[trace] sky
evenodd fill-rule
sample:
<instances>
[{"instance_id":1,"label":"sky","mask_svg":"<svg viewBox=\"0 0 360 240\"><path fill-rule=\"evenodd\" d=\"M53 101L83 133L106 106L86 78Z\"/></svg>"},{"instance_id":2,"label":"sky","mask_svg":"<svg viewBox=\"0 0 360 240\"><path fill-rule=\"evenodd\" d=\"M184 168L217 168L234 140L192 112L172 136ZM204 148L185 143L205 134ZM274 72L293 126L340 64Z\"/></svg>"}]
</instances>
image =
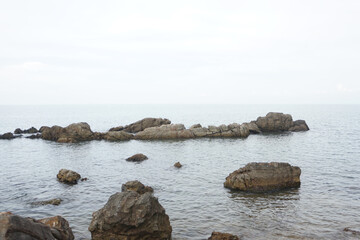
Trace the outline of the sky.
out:
<instances>
[{"instance_id":1,"label":"sky","mask_svg":"<svg viewBox=\"0 0 360 240\"><path fill-rule=\"evenodd\" d=\"M287 0L249 1L239 0L207 1L155 1L109 1L78 0L74 1L32 0L0 2L0 105L17 104L360 104L360 0L313 0L291 1Z\"/></svg>"}]
</instances>

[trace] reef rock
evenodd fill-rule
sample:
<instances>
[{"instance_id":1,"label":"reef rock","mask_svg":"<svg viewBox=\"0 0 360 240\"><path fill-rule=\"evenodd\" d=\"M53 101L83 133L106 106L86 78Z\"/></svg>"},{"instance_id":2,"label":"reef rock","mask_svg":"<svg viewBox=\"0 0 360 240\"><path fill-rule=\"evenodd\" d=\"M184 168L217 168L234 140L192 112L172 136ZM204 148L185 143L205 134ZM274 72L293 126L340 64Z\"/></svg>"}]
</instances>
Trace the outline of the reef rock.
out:
<instances>
[{"instance_id":1,"label":"reef rock","mask_svg":"<svg viewBox=\"0 0 360 240\"><path fill-rule=\"evenodd\" d=\"M171 239L172 228L170 224L169 218L164 209L153 195L149 192L142 194L140 194L134 191L124 191L126 192L117 193L111 196L103 208L93 213L93 217L89 229L93 240L101 240L105 239L118 240L142 240L149 239L166 240Z\"/></svg>"},{"instance_id":2,"label":"reef rock","mask_svg":"<svg viewBox=\"0 0 360 240\"><path fill-rule=\"evenodd\" d=\"M2 212L0 215L0 239L3 240L54 240L73 240L74 238L72 231L67 221L63 218L59 216L37 220L30 218L24 218L13 214L9 212Z\"/></svg>"},{"instance_id":3,"label":"reef rock","mask_svg":"<svg viewBox=\"0 0 360 240\"><path fill-rule=\"evenodd\" d=\"M148 159L148 157L146 155L139 153L137 154L136 154L126 159L127 161L134 162L140 162Z\"/></svg>"},{"instance_id":4,"label":"reef rock","mask_svg":"<svg viewBox=\"0 0 360 240\"><path fill-rule=\"evenodd\" d=\"M277 190L289 188L293 188L300 187L300 177L301 171L299 167L293 166L287 163L275 162L269 163L250 163L246 165L246 166L235 171L229 175L224 183L224 187L235 190L258 192Z\"/></svg>"},{"instance_id":5,"label":"reef rock","mask_svg":"<svg viewBox=\"0 0 360 240\"><path fill-rule=\"evenodd\" d=\"M131 133L136 133L144 130L151 127L157 127L163 125L170 124L171 122L170 120L161 118L145 118L129 125L127 125L124 127L124 131Z\"/></svg>"},{"instance_id":6,"label":"reef rock","mask_svg":"<svg viewBox=\"0 0 360 240\"><path fill-rule=\"evenodd\" d=\"M80 178L81 180L81 175L76 172L66 169L61 169L57 175L58 180L61 182L69 184L77 184L77 182Z\"/></svg>"},{"instance_id":7,"label":"reef rock","mask_svg":"<svg viewBox=\"0 0 360 240\"><path fill-rule=\"evenodd\" d=\"M150 186L146 186L139 181L135 180L136 181L129 181L122 185L122 189L121 187L122 192L130 191L134 191L140 194L143 194L147 192L153 193L151 192L155 191Z\"/></svg>"},{"instance_id":8,"label":"reef rock","mask_svg":"<svg viewBox=\"0 0 360 240\"><path fill-rule=\"evenodd\" d=\"M240 240L240 238L238 236L227 233L216 232L212 232L211 238L210 236L208 239L209 240Z\"/></svg>"}]
</instances>

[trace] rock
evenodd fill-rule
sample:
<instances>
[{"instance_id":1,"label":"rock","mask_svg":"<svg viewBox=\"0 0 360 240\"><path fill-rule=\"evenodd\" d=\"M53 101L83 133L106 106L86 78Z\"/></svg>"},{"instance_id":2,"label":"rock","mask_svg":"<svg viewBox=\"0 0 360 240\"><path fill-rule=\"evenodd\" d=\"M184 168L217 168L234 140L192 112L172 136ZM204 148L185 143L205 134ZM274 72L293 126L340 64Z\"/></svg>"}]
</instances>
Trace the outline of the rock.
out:
<instances>
[{"instance_id":1,"label":"rock","mask_svg":"<svg viewBox=\"0 0 360 240\"><path fill-rule=\"evenodd\" d=\"M235 190L258 192L277 190L289 188L295 188L300 187L300 177L301 171L299 167L293 166L287 163L275 162L269 163L250 163L246 165L246 166L235 171L229 175L224 183L224 187Z\"/></svg>"},{"instance_id":2,"label":"rock","mask_svg":"<svg viewBox=\"0 0 360 240\"><path fill-rule=\"evenodd\" d=\"M351 228L347 227L346 229L345 227L343 231L351 233L354 235L360 235L360 228Z\"/></svg>"},{"instance_id":3,"label":"rock","mask_svg":"<svg viewBox=\"0 0 360 240\"><path fill-rule=\"evenodd\" d=\"M85 177L86 178L81 178L81 181L87 181L89 179Z\"/></svg>"},{"instance_id":4,"label":"rock","mask_svg":"<svg viewBox=\"0 0 360 240\"><path fill-rule=\"evenodd\" d=\"M17 137L13 135L13 134L9 132L7 133L6 133L2 135L0 135L0 139L4 139L9 140L16 138Z\"/></svg>"},{"instance_id":5,"label":"rock","mask_svg":"<svg viewBox=\"0 0 360 240\"><path fill-rule=\"evenodd\" d=\"M74 238L72 231L67 221L63 218L59 216L38 220L30 218L24 218L13 214L9 212L2 212L0 215L0 239L3 240L54 240L73 240Z\"/></svg>"},{"instance_id":6,"label":"rock","mask_svg":"<svg viewBox=\"0 0 360 240\"><path fill-rule=\"evenodd\" d=\"M161 118L145 118L143 119L131 124L124 127L124 131L131 133L136 133L144 130L151 127L157 127L163 125L170 124L171 122L170 120Z\"/></svg>"},{"instance_id":7,"label":"rock","mask_svg":"<svg viewBox=\"0 0 360 240\"><path fill-rule=\"evenodd\" d=\"M271 112L266 115L266 117L260 117L256 120L256 124L258 127L262 132L277 132L288 131L292 125L293 122L291 114L287 114Z\"/></svg>"},{"instance_id":8,"label":"rock","mask_svg":"<svg viewBox=\"0 0 360 240\"><path fill-rule=\"evenodd\" d=\"M140 194L144 194L144 193L148 192L152 193L154 191L152 187L146 186L139 181L135 180L136 181L129 181L122 185L122 192L130 191L134 191Z\"/></svg>"},{"instance_id":9,"label":"rock","mask_svg":"<svg viewBox=\"0 0 360 240\"><path fill-rule=\"evenodd\" d=\"M14 134L22 134L23 132L24 131L19 128L18 128L14 130Z\"/></svg>"},{"instance_id":10,"label":"rock","mask_svg":"<svg viewBox=\"0 0 360 240\"><path fill-rule=\"evenodd\" d=\"M45 126L41 126L39 130L40 134L41 133L46 129L51 127Z\"/></svg>"},{"instance_id":11,"label":"rock","mask_svg":"<svg viewBox=\"0 0 360 240\"><path fill-rule=\"evenodd\" d=\"M255 121L251 121L250 123L244 123L244 126L248 128L250 133L253 134L257 134L261 133L261 131L257 125L256 125Z\"/></svg>"},{"instance_id":12,"label":"rock","mask_svg":"<svg viewBox=\"0 0 360 240\"><path fill-rule=\"evenodd\" d=\"M179 168L183 167L181 166L183 165L179 162L176 162L174 165L174 167Z\"/></svg>"},{"instance_id":13,"label":"rock","mask_svg":"<svg viewBox=\"0 0 360 240\"><path fill-rule=\"evenodd\" d=\"M52 126L51 128L49 127L42 127L42 134L41 138L45 140L56 141L58 140L61 134L65 132L65 129L59 126Z\"/></svg>"},{"instance_id":14,"label":"rock","mask_svg":"<svg viewBox=\"0 0 360 240\"><path fill-rule=\"evenodd\" d=\"M167 124L169 125L164 125L157 127L151 127L139 132L135 135L135 139L148 140L156 140L173 139L177 139L190 138L194 137L190 130L185 129L185 126L182 124Z\"/></svg>"},{"instance_id":15,"label":"rock","mask_svg":"<svg viewBox=\"0 0 360 240\"><path fill-rule=\"evenodd\" d=\"M309 128L305 121L303 120L298 120L294 121L292 125L289 129L289 131L297 132L300 131L308 131L309 129Z\"/></svg>"},{"instance_id":16,"label":"rock","mask_svg":"<svg viewBox=\"0 0 360 240\"><path fill-rule=\"evenodd\" d=\"M201 124L195 124L193 125L188 129L202 128Z\"/></svg>"},{"instance_id":17,"label":"rock","mask_svg":"<svg viewBox=\"0 0 360 240\"><path fill-rule=\"evenodd\" d=\"M59 198L57 198L53 199L44 201L33 202L32 205L61 205L59 204L63 201Z\"/></svg>"},{"instance_id":18,"label":"rock","mask_svg":"<svg viewBox=\"0 0 360 240\"><path fill-rule=\"evenodd\" d=\"M89 125L84 122L80 122L82 123L74 123L64 128L63 128L59 126L54 126L50 128L46 127L45 126L42 130L42 134L41 138L45 140L58 141L56 142L67 143L72 143L84 141L89 141L94 139L94 134L91 130Z\"/></svg>"},{"instance_id":19,"label":"rock","mask_svg":"<svg viewBox=\"0 0 360 240\"><path fill-rule=\"evenodd\" d=\"M32 127L26 130L22 130L19 128L15 129L14 134L29 134L27 133L33 134L39 132L36 128Z\"/></svg>"},{"instance_id":20,"label":"rock","mask_svg":"<svg viewBox=\"0 0 360 240\"><path fill-rule=\"evenodd\" d=\"M123 131L110 131L106 133L103 138L104 139L108 141L121 141L130 140L134 138L133 134Z\"/></svg>"},{"instance_id":21,"label":"rock","mask_svg":"<svg viewBox=\"0 0 360 240\"><path fill-rule=\"evenodd\" d=\"M208 239L209 240L240 240L240 238L238 236L227 233L216 232L212 232L211 238L210 236Z\"/></svg>"},{"instance_id":22,"label":"rock","mask_svg":"<svg viewBox=\"0 0 360 240\"><path fill-rule=\"evenodd\" d=\"M164 240L171 239L172 228L170 224L169 218L164 209L153 195L149 192L142 194L132 191L127 191L125 192L117 193L111 196L103 208L93 213L93 217L89 229L93 240L101 240L105 239L118 240L122 240L126 239L131 240L138 240L153 239Z\"/></svg>"},{"instance_id":23,"label":"rock","mask_svg":"<svg viewBox=\"0 0 360 240\"><path fill-rule=\"evenodd\" d=\"M73 171L66 169L61 169L57 175L58 180L61 182L63 182L69 184L77 184L77 182L80 178L81 180L81 175Z\"/></svg>"},{"instance_id":24,"label":"rock","mask_svg":"<svg viewBox=\"0 0 360 240\"><path fill-rule=\"evenodd\" d=\"M32 139L40 139L41 138L41 134L34 134L30 136L25 137L27 138Z\"/></svg>"},{"instance_id":25,"label":"rock","mask_svg":"<svg viewBox=\"0 0 360 240\"><path fill-rule=\"evenodd\" d=\"M93 135L92 139L95 140L103 140L106 134L104 133L98 132L94 132Z\"/></svg>"},{"instance_id":26,"label":"rock","mask_svg":"<svg viewBox=\"0 0 360 240\"><path fill-rule=\"evenodd\" d=\"M111 131L120 131L124 130L124 127L122 126L117 126L119 127L114 127L109 129L109 133Z\"/></svg>"},{"instance_id":27,"label":"rock","mask_svg":"<svg viewBox=\"0 0 360 240\"><path fill-rule=\"evenodd\" d=\"M148 157L146 155L139 153L137 154L136 154L126 159L128 161L134 162L138 162L143 161L148 159Z\"/></svg>"}]
</instances>

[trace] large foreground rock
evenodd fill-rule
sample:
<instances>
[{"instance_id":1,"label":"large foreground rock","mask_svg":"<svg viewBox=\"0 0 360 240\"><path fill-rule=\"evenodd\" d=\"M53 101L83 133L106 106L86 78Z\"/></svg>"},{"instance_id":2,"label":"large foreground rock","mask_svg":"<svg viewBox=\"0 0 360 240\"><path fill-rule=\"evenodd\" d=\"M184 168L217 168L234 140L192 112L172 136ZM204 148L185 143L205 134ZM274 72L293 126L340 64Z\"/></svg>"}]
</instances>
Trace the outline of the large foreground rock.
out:
<instances>
[{"instance_id":1,"label":"large foreground rock","mask_svg":"<svg viewBox=\"0 0 360 240\"><path fill-rule=\"evenodd\" d=\"M305 131L309 130L308 126L304 120L301 120L293 121L292 117L290 114L286 114L273 112L269 112L265 117L258 117L258 118L255 122L259 129L263 132L274 132L295 131Z\"/></svg>"},{"instance_id":2,"label":"large foreground rock","mask_svg":"<svg viewBox=\"0 0 360 240\"><path fill-rule=\"evenodd\" d=\"M238 236L227 233L216 232L212 232L211 238L210 236L208 239L209 240L240 240L240 238Z\"/></svg>"},{"instance_id":3,"label":"large foreground rock","mask_svg":"<svg viewBox=\"0 0 360 240\"><path fill-rule=\"evenodd\" d=\"M117 193L111 196L103 208L93 213L93 217L89 229L93 240L156 240L164 240L171 239L172 228L170 224L169 218L164 209L159 203L157 199L151 193L147 192L143 194L140 194L134 191L124 191L126 192Z\"/></svg>"},{"instance_id":4,"label":"large foreground rock","mask_svg":"<svg viewBox=\"0 0 360 240\"><path fill-rule=\"evenodd\" d=\"M77 142L94 140L94 135L88 123L83 122L79 123L74 123L64 128L59 126L54 126L50 128L45 126L42 130L42 134L41 138L45 140L48 140L60 142L73 143Z\"/></svg>"},{"instance_id":5,"label":"large foreground rock","mask_svg":"<svg viewBox=\"0 0 360 240\"><path fill-rule=\"evenodd\" d=\"M78 181L81 177L81 175L74 171L66 169L61 169L57 175L58 180L61 182L63 182L69 184L77 184Z\"/></svg>"},{"instance_id":6,"label":"large foreground rock","mask_svg":"<svg viewBox=\"0 0 360 240\"><path fill-rule=\"evenodd\" d=\"M147 128L153 127L157 127L163 125L170 124L171 122L170 120L161 118L145 118L143 119L131 124L124 127L124 131L131 133L136 133L142 131Z\"/></svg>"},{"instance_id":7,"label":"large foreground rock","mask_svg":"<svg viewBox=\"0 0 360 240\"><path fill-rule=\"evenodd\" d=\"M277 190L289 188L300 187L300 177L301 171L299 167L293 166L287 163L275 162L269 163L250 163L246 165L246 166L235 171L229 175L224 183L224 187L231 189L245 191L259 192Z\"/></svg>"},{"instance_id":8,"label":"large foreground rock","mask_svg":"<svg viewBox=\"0 0 360 240\"><path fill-rule=\"evenodd\" d=\"M37 220L30 218L24 218L13 214L9 212L2 212L0 215L0 239L3 240L73 240L74 238L72 231L67 221L63 218L59 216Z\"/></svg>"}]
</instances>

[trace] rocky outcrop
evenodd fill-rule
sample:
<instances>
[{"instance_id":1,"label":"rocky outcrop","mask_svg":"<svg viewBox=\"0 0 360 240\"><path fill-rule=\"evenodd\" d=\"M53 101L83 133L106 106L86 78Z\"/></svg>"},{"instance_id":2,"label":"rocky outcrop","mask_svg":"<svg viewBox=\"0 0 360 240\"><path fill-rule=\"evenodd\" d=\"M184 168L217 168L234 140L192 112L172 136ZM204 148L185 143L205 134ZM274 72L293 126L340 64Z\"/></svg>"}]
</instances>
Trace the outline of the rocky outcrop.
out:
<instances>
[{"instance_id":1,"label":"rocky outcrop","mask_svg":"<svg viewBox=\"0 0 360 240\"><path fill-rule=\"evenodd\" d=\"M150 186L146 186L139 181L135 180L136 181L129 181L122 185L122 189L121 187L122 192L130 191L134 191L140 194L143 194L147 192L153 193L151 192L155 191Z\"/></svg>"},{"instance_id":2,"label":"rocky outcrop","mask_svg":"<svg viewBox=\"0 0 360 240\"><path fill-rule=\"evenodd\" d=\"M67 221L63 218L59 216L37 220L30 218L24 218L13 214L9 212L2 212L0 215L0 239L3 240L54 240L73 240L74 238L72 231Z\"/></svg>"},{"instance_id":3,"label":"rocky outcrop","mask_svg":"<svg viewBox=\"0 0 360 240\"><path fill-rule=\"evenodd\" d=\"M300 177L301 171L299 167L293 166L287 163L275 162L269 163L250 163L246 165L246 166L235 171L229 175L224 183L224 187L235 190L257 192L270 191L283 189L300 187Z\"/></svg>"},{"instance_id":4,"label":"rocky outcrop","mask_svg":"<svg viewBox=\"0 0 360 240\"><path fill-rule=\"evenodd\" d=\"M181 166L183 165L179 162L176 162L174 165L174 167L179 168L183 167Z\"/></svg>"},{"instance_id":5,"label":"rocky outcrop","mask_svg":"<svg viewBox=\"0 0 360 240\"><path fill-rule=\"evenodd\" d=\"M211 238L210 236L208 239L209 240L240 240L240 238L238 236L227 233L216 232L212 232Z\"/></svg>"},{"instance_id":6,"label":"rocky outcrop","mask_svg":"<svg viewBox=\"0 0 360 240\"><path fill-rule=\"evenodd\" d=\"M257 125L256 125L255 121L251 121L250 123L243 123L244 126L249 129L250 134L260 134L261 132L261 131Z\"/></svg>"},{"instance_id":7,"label":"rocky outcrop","mask_svg":"<svg viewBox=\"0 0 360 240\"><path fill-rule=\"evenodd\" d=\"M140 194L134 191L124 191L126 192L117 193L111 196L103 208L93 213L93 217L89 229L93 240L101 240L105 239L120 240L136 240L154 239L163 240L171 239L172 228L170 224L169 218L164 209L153 195L149 192L142 194Z\"/></svg>"},{"instance_id":8,"label":"rocky outcrop","mask_svg":"<svg viewBox=\"0 0 360 240\"><path fill-rule=\"evenodd\" d=\"M139 153L137 154L136 154L126 159L127 161L134 162L140 162L148 159L148 157L146 155Z\"/></svg>"},{"instance_id":9,"label":"rocky outcrop","mask_svg":"<svg viewBox=\"0 0 360 240\"><path fill-rule=\"evenodd\" d=\"M114 131L120 131L124 130L124 127L122 126L117 126L119 127L114 127L109 129L109 132Z\"/></svg>"},{"instance_id":10,"label":"rocky outcrop","mask_svg":"<svg viewBox=\"0 0 360 240\"><path fill-rule=\"evenodd\" d=\"M157 127L163 125L170 124L171 122L170 120L161 118L145 118L129 125L127 125L124 127L124 131L131 133L136 133L144 130L151 127Z\"/></svg>"},{"instance_id":11,"label":"rocky outcrop","mask_svg":"<svg viewBox=\"0 0 360 240\"><path fill-rule=\"evenodd\" d=\"M15 129L14 134L34 134L39 132L36 128L32 127L31 128L24 130L23 130L19 128Z\"/></svg>"},{"instance_id":12,"label":"rocky outcrop","mask_svg":"<svg viewBox=\"0 0 360 240\"><path fill-rule=\"evenodd\" d=\"M259 117L255 122L259 129L263 132L274 132L295 131L305 131L309 130L308 126L304 120L301 120L293 121L292 116L289 114L270 112L264 117Z\"/></svg>"},{"instance_id":13,"label":"rocky outcrop","mask_svg":"<svg viewBox=\"0 0 360 240\"><path fill-rule=\"evenodd\" d=\"M58 180L61 182L69 184L77 184L78 180L81 179L81 175L76 172L66 169L61 169L57 175Z\"/></svg>"},{"instance_id":14,"label":"rocky outcrop","mask_svg":"<svg viewBox=\"0 0 360 240\"><path fill-rule=\"evenodd\" d=\"M63 128L59 126L54 126L50 128L45 126L42 130L42 139L46 140L50 140L65 143L72 143L84 141L89 141L94 139L94 134L91 130L90 125L84 122L80 122L82 123L74 123L64 128Z\"/></svg>"},{"instance_id":15,"label":"rocky outcrop","mask_svg":"<svg viewBox=\"0 0 360 240\"><path fill-rule=\"evenodd\" d=\"M4 139L9 140L16 138L17 137L12 134L14 133L9 132L1 135L0 133L0 139Z\"/></svg>"},{"instance_id":16,"label":"rocky outcrop","mask_svg":"<svg viewBox=\"0 0 360 240\"><path fill-rule=\"evenodd\" d=\"M56 199L52 199L44 201L33 202L32 205L36 206L37 205L61 205L59 204L63 201L59 198L54 198Z\"/></svg>"},{"instance_id":17,"label":"rocky outcrop","mask_svg":"<svg viewBox=\"0 0 360 240\"><path fill-rule=\"evenodd\" d=\"M130 140L134 138L133 134L123 131L109 131L104 135L103 139L109 141L123 141Z\"/></svg>"}]
</instances>

